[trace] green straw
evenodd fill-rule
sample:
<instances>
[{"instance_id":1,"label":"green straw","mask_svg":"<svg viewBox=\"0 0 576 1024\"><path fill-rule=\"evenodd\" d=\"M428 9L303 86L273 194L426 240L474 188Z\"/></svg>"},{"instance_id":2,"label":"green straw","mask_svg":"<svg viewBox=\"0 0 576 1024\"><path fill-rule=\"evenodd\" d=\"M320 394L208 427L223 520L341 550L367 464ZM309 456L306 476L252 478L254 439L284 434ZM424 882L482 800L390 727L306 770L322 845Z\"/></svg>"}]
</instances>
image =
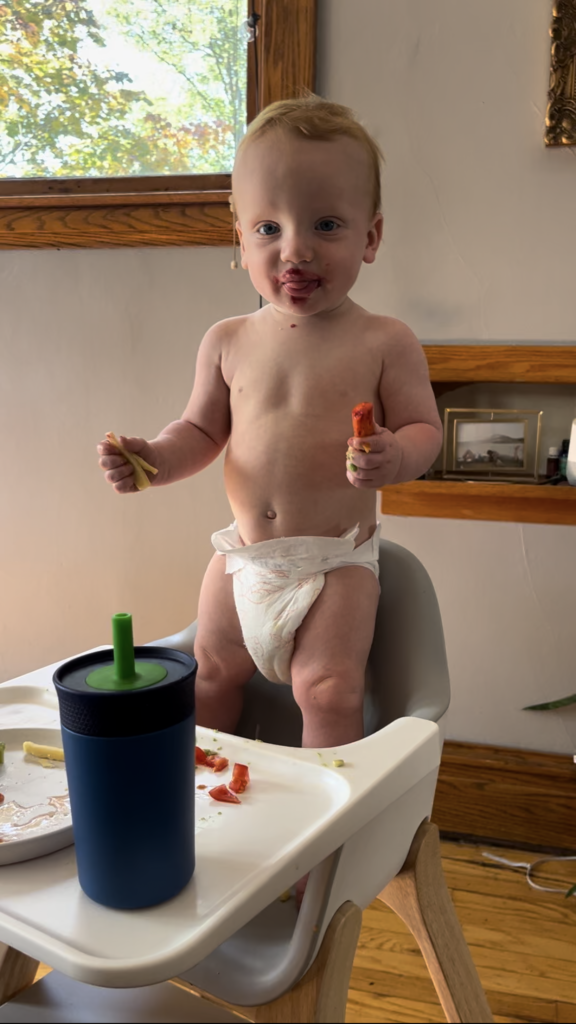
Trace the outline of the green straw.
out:
<instances>
[{"instance_id":1,"label":"green straw","mask_svg":"<svg viewBox=\"0 0 576 1024\"><path fill-rule=\"evenodd\" d=\"M86 683L91 687L104 690L134 690L150 686L164 679L167 675L167 669L157 661L140 660L135 662L132 617L129 613L116 613L112 617L113 663L108 663L90 672L86 677ZM151 657L155 656L151 650Z\"/></svg>"},{"instance_id":2,"label":"green straw","mask_svg":"<svg viewBox=\"0 0 576 1024\"><path fill-rule=\"evenodd\" d=\"M117 613L112 616L112 630L115 674L116 678L122 682L127 682L134 679L136 674L134 652L132 616L128 613Z\"/></svg>"}]
</instances>

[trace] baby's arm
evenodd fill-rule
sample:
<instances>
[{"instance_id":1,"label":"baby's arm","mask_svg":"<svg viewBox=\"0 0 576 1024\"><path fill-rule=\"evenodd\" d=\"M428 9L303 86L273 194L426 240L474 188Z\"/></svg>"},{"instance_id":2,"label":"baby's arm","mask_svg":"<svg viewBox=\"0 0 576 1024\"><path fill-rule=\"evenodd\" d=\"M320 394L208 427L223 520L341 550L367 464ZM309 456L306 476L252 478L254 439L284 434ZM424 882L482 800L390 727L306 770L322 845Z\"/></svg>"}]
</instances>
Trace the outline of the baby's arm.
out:
<instances>
[{"instance_id":1,"label":"baby's arm","mask_svg":"<svg viewBox=\"0 0 576 1024\"><path fill-rule=\"evenodd\" d=\"M218 456L227 443L230 431L229 390L221 374L221 343L223 335L222 324L217 324L208 331L201 343L197 357L195 380L191 397L181 418L168 425L155 440L148 442L140 438L121 438L125 447L132 452L140 454L159 471L150 478L151 486L157 486L181 480L202 470ZM100 467L106 471L106 478L118 493L131 493L137 491L133 469L107 439L99 445Z\"/></svg>"},{"instance_id":2,"label":"baby's arm","mask_svg":"<svg viewBox=\"0 0 576 1024\"><path fill-rule=\"evenodd\" d=\"M397 320L393 335L387 339L379 391L385 418L385 427L392 432L401 449L401 457L398 469L391 483L398 483L414 480L428 470L437 456L442 446L442 427L434 394L430 382L427 361L420 342L406 325Z\"/></svg>"},{"instance_id":3,"label":"baby's arm","mask_svg":"<svg viewBox=\"0 0 576 1024\"><path fill-rule=\"evenodd\" d=\"M152 443L160 457L161 484L171 483L188 477L200 471L217 458L229 439L231 422L229 390L223 378L221 368L221 346L223 334L223 325L217 324L204 336L198 352L194 385L191 396L181 418L168 425Z\"/></svg>"}]
</instances>

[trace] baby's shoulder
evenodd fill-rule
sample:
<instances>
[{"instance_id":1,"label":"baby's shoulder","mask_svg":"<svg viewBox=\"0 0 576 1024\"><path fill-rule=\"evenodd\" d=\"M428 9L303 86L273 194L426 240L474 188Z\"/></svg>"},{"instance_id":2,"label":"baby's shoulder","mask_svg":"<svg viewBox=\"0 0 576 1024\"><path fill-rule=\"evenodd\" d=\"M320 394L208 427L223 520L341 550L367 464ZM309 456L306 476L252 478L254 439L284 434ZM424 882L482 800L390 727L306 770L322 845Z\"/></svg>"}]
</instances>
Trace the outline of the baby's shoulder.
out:
<instances>
[{"instance_id":1,"label":"baby's shoulder","mask_svg":"<svg viewBox=\"0 0 576 1024\"><path fill-rule=\"evenodd\" d=\"M369 342L376 347L388 358L405 353L414 348L421 348L420 342L407 324L400 320L391 316L375 314L362 310L364 322L363 327L364 335Z\"/></svg>"},{"instance_id":2,"label":"baby's shoulder","mask_svg":"<svg viewBox=\"0 0 576 1024\"><path fill-rule=\"evenodd\" d=\"M238 316L224 319L212 325L206 333L203 340L208 345L212 346L225 345L230 342L235 340L248 329L249 323L253 314L245 314Z\"/></svg>"}]
</instances>

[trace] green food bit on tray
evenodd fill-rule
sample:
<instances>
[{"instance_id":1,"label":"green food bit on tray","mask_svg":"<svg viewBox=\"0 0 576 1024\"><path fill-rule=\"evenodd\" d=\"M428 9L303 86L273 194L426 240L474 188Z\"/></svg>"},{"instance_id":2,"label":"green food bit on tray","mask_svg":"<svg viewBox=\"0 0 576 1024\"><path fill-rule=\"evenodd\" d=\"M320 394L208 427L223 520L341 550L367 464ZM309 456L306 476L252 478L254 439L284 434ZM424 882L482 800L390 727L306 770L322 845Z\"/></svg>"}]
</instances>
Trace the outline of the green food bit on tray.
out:
<instances>
[{"instance_id":1,"label":"green food bit on tray","mask_svg":"<svg viewBox=\"0 0 576 1024\"><path fill-rule=\"evenodd\" d=\"M0 742L0 765L4 764L5 744L2 742Z\"/></svg>"}]
</instances>

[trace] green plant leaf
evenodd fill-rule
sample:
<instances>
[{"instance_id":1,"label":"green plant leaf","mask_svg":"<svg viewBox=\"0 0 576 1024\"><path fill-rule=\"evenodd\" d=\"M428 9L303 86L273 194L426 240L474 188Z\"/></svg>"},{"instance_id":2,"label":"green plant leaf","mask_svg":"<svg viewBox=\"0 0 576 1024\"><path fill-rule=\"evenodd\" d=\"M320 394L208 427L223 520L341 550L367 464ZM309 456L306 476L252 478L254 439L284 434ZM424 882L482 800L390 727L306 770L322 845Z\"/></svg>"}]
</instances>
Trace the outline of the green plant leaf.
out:
<instances>
[{"instance_id":1,"label":"green plant leaf","mask_svg":"<svg viewBox=\"0 0 576 1024\"><path fill-rule=\"evenodd\" d=\"M567 898L571 896L576 895L576 882L575 884L571 886L569 890L565 893L565 897Z\"/></svg>"},{"instance_id":2,"label":"green plant leaf","mask_svg":"<svg viewBox=\"0 0 576 1024\"><path fill-rule=\"evenodd\" d=\"M539 704L524 707L523 710L552 710L576 704L576 694L572 694L572 695L556 700Z\"/></svg>"}]
</instances>

